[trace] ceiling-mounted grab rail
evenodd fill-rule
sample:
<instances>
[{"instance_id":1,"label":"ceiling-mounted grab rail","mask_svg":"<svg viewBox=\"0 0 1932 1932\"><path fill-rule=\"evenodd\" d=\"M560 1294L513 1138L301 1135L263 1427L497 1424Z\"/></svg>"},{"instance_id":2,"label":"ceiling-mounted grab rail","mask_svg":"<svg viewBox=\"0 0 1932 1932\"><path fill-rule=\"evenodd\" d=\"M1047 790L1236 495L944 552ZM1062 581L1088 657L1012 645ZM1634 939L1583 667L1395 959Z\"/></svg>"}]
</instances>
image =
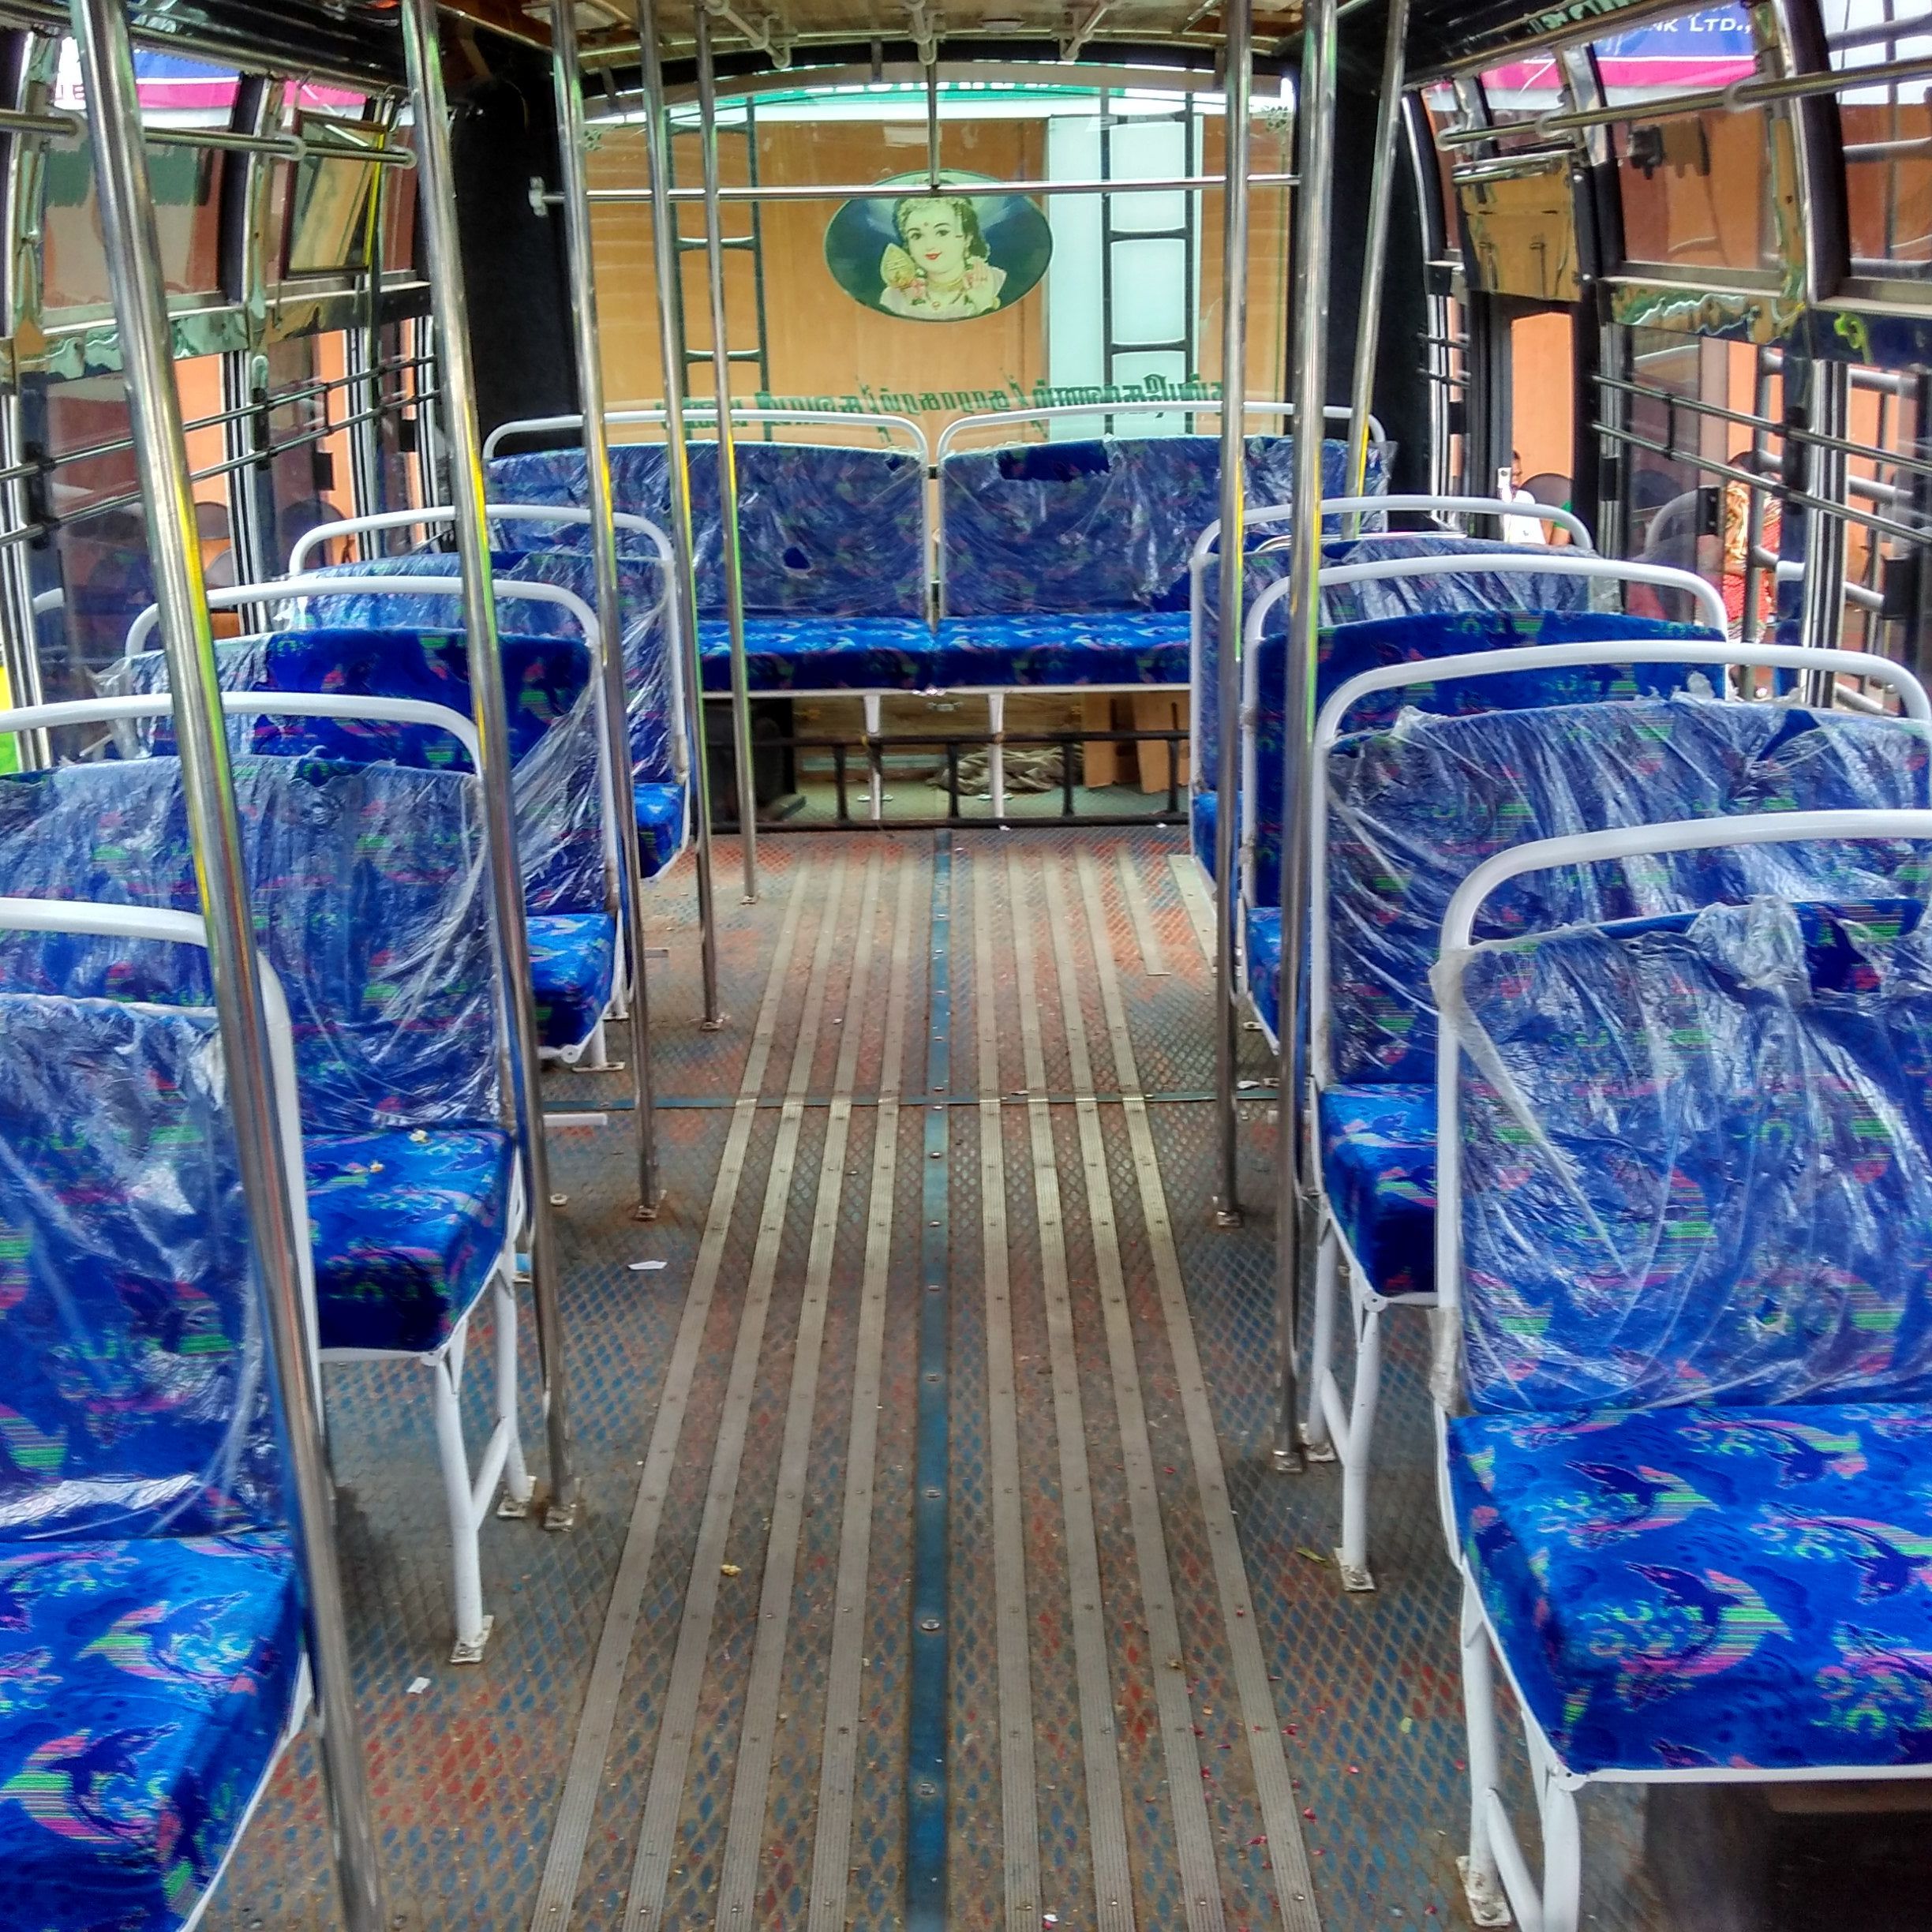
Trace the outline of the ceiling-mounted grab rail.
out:
<instances>
[{"instance_id":1,"label":"ceiling-mounted grab rail","mask_svg":"<svg viewBox=\"0 0 1932 1932\"><path fill-rule=\"evenodd\" d=\"M1220 175L1189 175L1146 179L1007 180L974 184L976 192L1025 197L1071 194L1119 194L1126 193L1219 191L1226 185ZM722 203L867 200L900 200L919 190L904 183L883 185L874 183L795 184L721 187L717 198ZM646 204L651 200L649 190L621 187L590 189L589 199L594 204ZM1290 174L1269 173L1250 175L1249 182L1252 188L1293 188L1298 178ZM672 189L668 199L677 203L702 201L702 189ZM548 204L558 198L546 192L540 198Z\"/></svg>"}]
</instances>

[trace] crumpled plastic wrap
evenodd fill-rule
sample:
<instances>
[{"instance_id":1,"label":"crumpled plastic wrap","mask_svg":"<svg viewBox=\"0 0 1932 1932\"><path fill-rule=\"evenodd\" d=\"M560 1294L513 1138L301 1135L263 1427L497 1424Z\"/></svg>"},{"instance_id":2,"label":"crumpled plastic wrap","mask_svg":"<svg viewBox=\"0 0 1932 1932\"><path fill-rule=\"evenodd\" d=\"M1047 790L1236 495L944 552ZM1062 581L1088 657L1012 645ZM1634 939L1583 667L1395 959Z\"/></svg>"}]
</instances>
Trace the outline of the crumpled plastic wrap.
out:
<instances>
[{"instance_id":1,"label":"crumpled plastic wrap","mask_svg":"<svg viewBox=\"0 0 1932 1932\"><path fill-rule=\"evenodd\" d=\"M1220 442L1216 436L1065 440L948 454L942 467L945 614L953 616L1114 609L1189 609L1191 551L1203 531L1219 517ZM1294 437L1262 436L1247 442L1247 501L1256 506L1284 503L1293 495ZM1324 444L1324 491L1342 495L1348 446L1332 438ZM1392 445L1371 449L1366 494L1383 493Z\"/></svg>"},{"instance_id":2,"label":"crumpled plastic wrap","mask_svg":"<svg viewBox=\"0 0 1932 1932\"><path fill-rule=\"evenodd\" d=\"M1432 659L1518 648L1620 639L1709 639L1713 633L1653 619L1595 613L1464 612L1431 613L1335 627L1320 634L1314 714L1347 682L1369 670L1413 661L1419 682L1365 696L1351 707L1346 722L1355 733L1391 726L1405 710L1455 716L1709 690L1713 673L1702 667L1640 663L1635 651L1623 662L1429 682L1426 667ZM1264 637L1254 658L1254 736L1244 750L1244 784L1252 786L1241 829L1252 854L1254 903L1270 906L1278 900L1286 645L1283 636Z\"/></svg>"},{"instance_id":3,"label":"crumpled plastic wrap","mask_svg":"<svg viewBox=\"0 0 1932 1932\"><path fill-rule=\"evenodd\" d=\"M741 433L735 443L739 496L738 529L746 610L769 615L924 617L926 614L925 478L919 458L906 449L761 441ZM585 459L578 451L537 452L492 459L486 474L490 501L586 505ZM690 443L695 559L701 610L712 615L725 608L716 444ZM611 451L613 507L669 529L668 461L663 444L616 445ZM587 542L582 526L551 526L560 547L576 549ZM497 534L514 545L529 543L528 525L499 524ZM640 534L620 532L620 548L639 549Z\"/></svg>"},{"instance_id":4,"label":"crumpled plastic wrap","mask_svg":"<svg viewBox=\"0 0 1932 1932\"><path fill-rule=\"evenodd\" d=\"M653 550L649 556L620 556L618 583L629 728L635 773L640 781L663 783L676 776L672 739L685 729L679 715L661 567ZM572 592L595 616L597 604L593 567L588 552L564 539L583 542L586 526L536 525L513 522L498 526L516 542L492 554L492 577L500 590L499 627L505 635L583 639L583 628L577 615L562 605L501 595L501 586L522 582L545 583ZM338 597L317 594L290 601L285 620L299 627L432 629L460 633L466 624L460 597L404 599L367 593L350 593ZM310 575L455 577L461 573L455 556L432 550L365 565L332 567ZM537 548L547 526L560 539L556 548Z\"/></svg>"},{"instance_id":5,"label":"crumpled plastic wrap","mask_svg":"<svg viewBox=\"0 0 1932 1932\"><path fill-rule=\"evenodd\" d=\"M480 787L470 775L281 757L237 760L234 788L260 944L285 986L293 1020L305 1133L353 1134L385 1128L497 1123L499 1015ZM0 893L199 911L181 768L173 758L73 766L0 776ZM0 934L0 989L184 1005L211 1002L204 954L178 945L32 934Z\"/></svg>"},{"instance_id":6,"label":"crumpled plastic wrap","mask_svg":"<svg viewBox=\"0 0 1932 1932\"><path fill-rule=\"evenodd\" d=\"M607 902L605 818L600 789L601 733L588 656L580 639L564 635L500 638L519 856L528 910L538 913L603 910ZM406 629L328 627L292 632L218 650L218 671L224 689L396 697L441 704L466 719L473 714L466 638L459 633ZM316 755L354 762L382 759L417 769L470 772L470 760L458 740L433 726L380 721L279 717L271 713L230 721L230 750L286 756ZM120 724L124 755L173 751L172 728L165 720ZM163 654L148 652L122 661L115 678L126 690L150 691L167 688Z\"/></svg>"},{"instance_id":7,"label":"crumpled plastic wrap","mask_svg":"<svg viewBox=\"0 0 1932 1932\"><path fill-rule=\"evenodd\" d=\"M1439 1324L1438 1388L1483 1409L1537 1411L1696 1402L1709 1405L1927 1401L1932 1391L1932 944L1919 889L1904 902L1801 907L1768 898L1625 928L1587 927L1470 949L1442 969L1468 1035L1459 1076L1463 1309ZM1874 871L1907 870L1902 851Z\"/></svg>"},{"instance_id":8,"label":"crumpled plastic wrap","mask_svg":"<svg viewBox=\"0 0 1932 1932\"><path fill-rule=\"evenodd\" d=\"M1751 702L1679 697L1444 718L1405 712L1392 729L1342 739L1329 759L1328 915L1331 1074L1337 1083L1430 1080L1437 1037L1429 978L1449 898L1478 863L1496 852L1541 839L1644 824L1771 811L1923 807L1927 803L1929 739L1924 728L1904 721ZM1591 867L1538 871L1507 882L1488 899L1476 930L1481 938L1653 914L1765 892L1793 897L1862 899L1908 892L1919 859L1905 848L1846 844L1760 846L1637 859Z\"/></svg>"},{"instance_id":9,"label":"crumpled plastic wrap","mask_svg":"<svg viewBox=\"0 0 1932 1932\"><path fill-rule=\"evenodd\" d=\"M1321 676L1337 666L1334 683L1381 663L1538 641L1575 641L1597 632L1576 632L1561 637L1507 636L1508 626L1534 625L1547 615L1589 612L1593 592L1608 595L1610 587L1583 578L1552 575L1490 573L1398 578L1326 588L1322 597ZM1201 773L1196 786L1212 786L1219 757L1219 584L1218 571L1210 566L1203 574L1204 615L1193 677ZM1324 567L1391 558L1541 552L1542 547L1506 545L1445 534L1367 531L1354 537L1324 543ZM1249 556L1244 572L1244 599L1249 608L1265 589L1288 576L1291 556L1285 546ZM1263 618L1263 648L1286 636L1290 602L1283 597ZM1413 620L1413 629L1377 632L1377 625L1401 626ZM1360 658L1347 647L1350 638L1360 638ZM1484 612L1503 620L1490 627L1480 622ZM1657 631L1657 620L1646 619L1647 632ZM1470 620L1466 628L1456 627L1458 616ZM1273 542L1276 532L1257 532Z\"/></svg>"},{"instance_id":10,"label":"crumpled plastic wrap","mask_svg":"<svg viewBox=\"0 0 1932 1932\"><path fill-rule=\"evenodd\" d=\"M9 1345L0 1354L0 1535L16 1545L48 1539L213 1535L279 1520L283 1492L268 1360L219 1038L212 1013L142 1009L103 1001L0 992L0 1301Z\"/></svg>"}]
</instances>

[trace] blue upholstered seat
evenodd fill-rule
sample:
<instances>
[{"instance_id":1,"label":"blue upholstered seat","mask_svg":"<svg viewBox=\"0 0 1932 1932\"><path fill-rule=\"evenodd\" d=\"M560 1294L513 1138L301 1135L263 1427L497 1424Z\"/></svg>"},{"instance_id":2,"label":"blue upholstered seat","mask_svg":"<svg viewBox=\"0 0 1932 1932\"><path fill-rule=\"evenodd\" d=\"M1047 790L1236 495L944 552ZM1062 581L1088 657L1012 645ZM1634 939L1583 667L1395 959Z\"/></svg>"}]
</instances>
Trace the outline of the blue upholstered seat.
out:
<instances>
[{"instance_id":1,"label":"blue upholstered seat","mask_svg":"<svg viewBox=\"0 0 1932 1932\"><path fill-rule=\"evenodd\" d=\"M1436 1103L1429 1086L1388 1084L1326 1088L1320 1095L1318 1117L1324 1195L1351 1249L1378 1293L1388 1297L1433 1293L1435 1284Z\"/></svg>"},{"instance_id":2,"label":"blue upholstered seat","mask_svg":"<svg viewBox=\"0 0 1932 1932\"><path fill-rule=\"evenodd\" d=\"M1281 915L1278 905L1244 906L1241 909L1245 939L1244 957L1249 994L1271 1039L1279 1039L1279 986L1282 954Z\"/></svg>"},{"instance_id":3,"label":"blue upholstered seat","mask_svg":"<svg viewBox=\"0 0 1932 1932\"><path fill-rule=\"evenodd\" d=\"M495 1127L436 1131L402 1129L355 1135L308 1135L305 1151L316 1266L320 1339L322 1347L427 1352L440 1346L483 1289L507 1240L511 1154L506 1135Z\"/></svg>"},{"instance_id":4,"label":"blue upholstered seat","mask_svg":"<svg viewBox=\"0 0 1932 1932\"><path fill-rule=\"evenodd\" d=\"M774 615L754 612L744 620L749 687L758 692L814 691L844 689L917 691L934 687L938 657L933 634L922 618L901 616ZM705 618L699 623L701 658L706 691L724 694L731 689L728 624L721 618Z\"/></svg>"},{"instance_id":5,"label":"blue upholstered seat","mask_svg":"<svg viewBox=\"0 0 1932 1932\"><path fill-rule=\"evenodd\" d=\"M600 912L537 915L527 923L540 1045L554 1047L573 1047L589 1038L601 1016L612 987L616 934L615 921L606 913Z\"/></svg>"},{"instance_id":6,"label":"blue upholstered seat","mask_svg":"<svg viewBox=\"0 0 1932 1932\"><path fill-rule=\"evenodd\" d=\"M33 994L0 994L0 1844L13 1924L171 1932L193 1908L223 1859L293 1717L303 1649L294 1563L283 1521L287 1493L215 1016Z\"/></svg>"},{"instance_id":7,"label":"blue upholstered seat","mask_svg":"<svg viewBox=\"0 0 1932 1932\"><path fill-rule=\"evenodd\" d=\"M1455 1418L1448 1424L1452 1492L1463 1548L1518 1687L1565 1763L1577 1771L1932 1765L1932 1406L1822 1404Z\"/></svg>"},{"instance_id":8,"label":"blue upholstered seat","mask_svg":"<svg viewBox=\"0 0 1932 1932\"><path fill-rule=\"evenodd\" d=\"M228 1535L0 1543L0 1855L16 1925L142 1932L178 1926L215 1874L272 1759L288 1719L302 1657L301 1623L291 1552L280 1530L245 1530Z\"/></svg>"},{"instance_id":9,"label":"blue upholstered seat","mask_svg":"<svg viewBox=\"0 0 1932 1932\"><path fill-rule=\"evenodd\" d=\"M1191 792L1189 800L1192 850L1197 861L1212 878L1216 861L1216 826L1218 795L1210 789Z\"/></svg>"},{"instance_id":10,"label":"blue upholstered seat","mask_svg":"<svg viewBox=\"0 0 1932 1932\"><path fill-rule=\"evenodd\" d=\"M1512 1673L1566 1762L1577 1769L1870 1767L1932 1763L1932 947L1915 897L1855 908L1803 907L1773 899L1477 946L1461 978L1473 1044L1458 1069L1463 1176L1460 1374L1474 1414L1450 1424L1451 1471L1460 1544Z\"/></svg>"}]
</instances>

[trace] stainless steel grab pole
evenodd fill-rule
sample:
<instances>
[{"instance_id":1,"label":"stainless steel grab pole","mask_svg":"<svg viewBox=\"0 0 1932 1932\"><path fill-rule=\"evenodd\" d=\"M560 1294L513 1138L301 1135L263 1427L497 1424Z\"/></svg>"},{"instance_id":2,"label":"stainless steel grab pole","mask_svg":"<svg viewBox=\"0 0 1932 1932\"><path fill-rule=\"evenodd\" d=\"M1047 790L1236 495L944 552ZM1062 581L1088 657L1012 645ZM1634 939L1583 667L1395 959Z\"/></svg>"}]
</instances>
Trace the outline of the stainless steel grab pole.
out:
<instances>
[{"instance_id":1,"label":"stainless steel grab pole","mask_svg":"<svg viewBox=\"0 0 1932 1932\"><path fill-rule=\"evenodd\" d=\"M560 1284L538 1078L540 1057L534 1012L529 942L511 781L507 718L487 526L464 276L459 239L447 105L438 43L436 0L401 0L404 54L419 145L419 220L441 371L447 469L460 567L473 704L481 748L479 766L494 892L498 957L509 1022L509 1080L528 1196L530 1276L543 1377L550 1487L545 1505L545 1526L561 1530L575 1523L578 1498L572 1459Z\"/></svg>"},{"instance_id":2,"label":"stainless steel grab pole","mask_svg":"<svg viewBox=\"0 0 1932 1932\"><path fill-rule=\"evenodd\" d=\"M757 900L756 807L745 640L742 562L738 525L738 496L734 432L731 417L730 359L727 324L719 186L716 92L707 0L698 0L694 9L705 206L706 256L711 335L711 358L717 406L716 437L721 537L729 636L732 731L744 902L750 904Z\"/></svg>"},{"instance_id":3,"label":"stainless steel grab pole","mask_svg":"<svg viewBox=\"0 0 1932 1932\"><path fill-rule=\"evenodd\" d=\"M1380 318L1386 272L1388 237L1401 129L1409 0L1389 0L1375 140L1376 143L1352 376L1350 464L1345 493L1360 496L1365 492Z\"/></svg>"},{"instance_id":4,"label":"stainless steel grab pole","mask_svg":"<svg viewBox=\"0 0 1932 1932\"><path fill-rule=\"evenodd\" d=\"M1303 1195L1301 1137L1305 1112L1301 1082L1305 1008L1302 980L1309 909L1308 770L1319 628L1323 450L1320 439L1297 433L1295 447L1288 648L1286 651L1280 886L1281 968L1278 1005L1280 1046L1276 1241L1277 1292L1282 1383L1279 1430L1274 1454L1278 1468L1301 1466L1296 1347L1309 1209ZM1301 103L1301 200L1296 214L1297 316L1294 350L1294 388L1299 425L1320 420L1326 395L1337 60L1336 0L1310 0L1305 17Z\"/></svg>"},{"instance_id":5,"label":"stainless steel grab pole","mask_svg":"<svg viewBox=\"0 0 1932 1932\"><path fill-rule=\"evenodd\" d=\"M213 988L275 1378L288 1436L307 1632L321 1728L320 1747L339 1885L348 1932L380 1932L387 1925L352 1680L319 1395L310 1368L309 1328L299 1255L309 1230L297 1226L285 1169L239 822L236 810L182 416L171 360L171 339L124 0L73 0L72 18L92 118L95 175L163 642Z\"/></svg>"},{"instance_id":6,"label":"stainless steel grab pole","mask_svg":"<svg viewBox=\"0 0 1932 1932\"><path fill-rule=\"evenodd\" d=\"M1249 145L1252 80L1252 0L1230 0L1223 15L1226 43L1222 410L1216 717L1218 733L1215 839L1216 1114L1219 1134L1216 1219L1223 1227L1241 1223L1237 1166L1237 1055L1239 1036L1234 960L1236 830L1237 811L1245 499L1247 273L1249 217Z\"/></svg>"},{"instance_id":7,"label":"stainless steel grab pole","mask_svg":"<svg viewBox=\"0 0 1932 1932\"><path fill-rule=\"evenodd\" d=\"M670 202L670 143L662 73L658 0L637 0L650 177L654 271L657 296L670 508L669 528L675 578L666 616L674 612L684 657L687 724L690 743L691 805L695 823L704 1028L714 1031L723 1024L718 972L709 762L706 737L688 446L684 415L686 366L682 277L676 215Z\"/></svg>"},{"instance_id":8,"label":"stainless steel grab pole","mask_svg":"<svg viewBox=\"0 0 1932 1932\"><path fill-rule=\"evenodd\" d=\"M627 904L627 944L631 959L631 1074L636 1117L637 1216L653 1219L660 1197L650 1054L646 918L640 839L635 807L616 542L595 283L575 0L557 0L552 8L553 68L562 186L572 303L597 615L603 645L602 668L620 857ZM672 587L667 583L665 608L668 616Z\"/></svg>"}]
</instances>

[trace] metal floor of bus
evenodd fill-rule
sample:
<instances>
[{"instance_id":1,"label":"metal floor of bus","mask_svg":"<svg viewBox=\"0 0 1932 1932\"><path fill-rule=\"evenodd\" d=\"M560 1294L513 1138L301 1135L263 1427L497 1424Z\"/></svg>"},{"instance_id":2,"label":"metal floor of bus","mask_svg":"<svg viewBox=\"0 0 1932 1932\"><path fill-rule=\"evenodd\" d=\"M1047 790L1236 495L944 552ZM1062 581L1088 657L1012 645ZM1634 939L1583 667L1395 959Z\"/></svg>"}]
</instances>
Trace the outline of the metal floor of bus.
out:
<instances>
[{"instance_id":1,"label":"metal floor of bus","mask_svg":"<svg viewBox=\"0 0 1932 1932\"><path fill-rule=\"evenodd\" d=\"M332 1370L329 1392L360 1694L395 1926L882 1930L904 1923L908 1885L957 1928L1183 1928L1201 1932L1466 1923L1455 1864L1466 1812L1452 1581L1436 1517L1421 1322L1393 1320L1376 1475L1375 1594L1344 1597L1332 1567L1338 1472L1270 1470L1271 1132L1262 1093L1245 1105L1246 1225L1215 1227L1208 908L1174 833L1051 833L768 837L758 904L738 904L736 844L718 852L725 1028L702 1031L689 861L654 893L652 998L666 1203L655 1222L634 1220L628 1117L552 1135L583 1518L569 1534L492 1521L482 1552L495 1633L480 1668L450 1666L447 1534L425 1390L406 1370ZM204 1923L223 1931L335 1924L312 1750L303 1743L277 1774ZM1586 1923L1634 1932L1734 1923L1661 1904L1640 1801L1586 1793ZM553 1073L552 1109L612 1104L623 1080ZM476 1441L488 1378L470 1376Z\"/></svg>"}]
</instances>

